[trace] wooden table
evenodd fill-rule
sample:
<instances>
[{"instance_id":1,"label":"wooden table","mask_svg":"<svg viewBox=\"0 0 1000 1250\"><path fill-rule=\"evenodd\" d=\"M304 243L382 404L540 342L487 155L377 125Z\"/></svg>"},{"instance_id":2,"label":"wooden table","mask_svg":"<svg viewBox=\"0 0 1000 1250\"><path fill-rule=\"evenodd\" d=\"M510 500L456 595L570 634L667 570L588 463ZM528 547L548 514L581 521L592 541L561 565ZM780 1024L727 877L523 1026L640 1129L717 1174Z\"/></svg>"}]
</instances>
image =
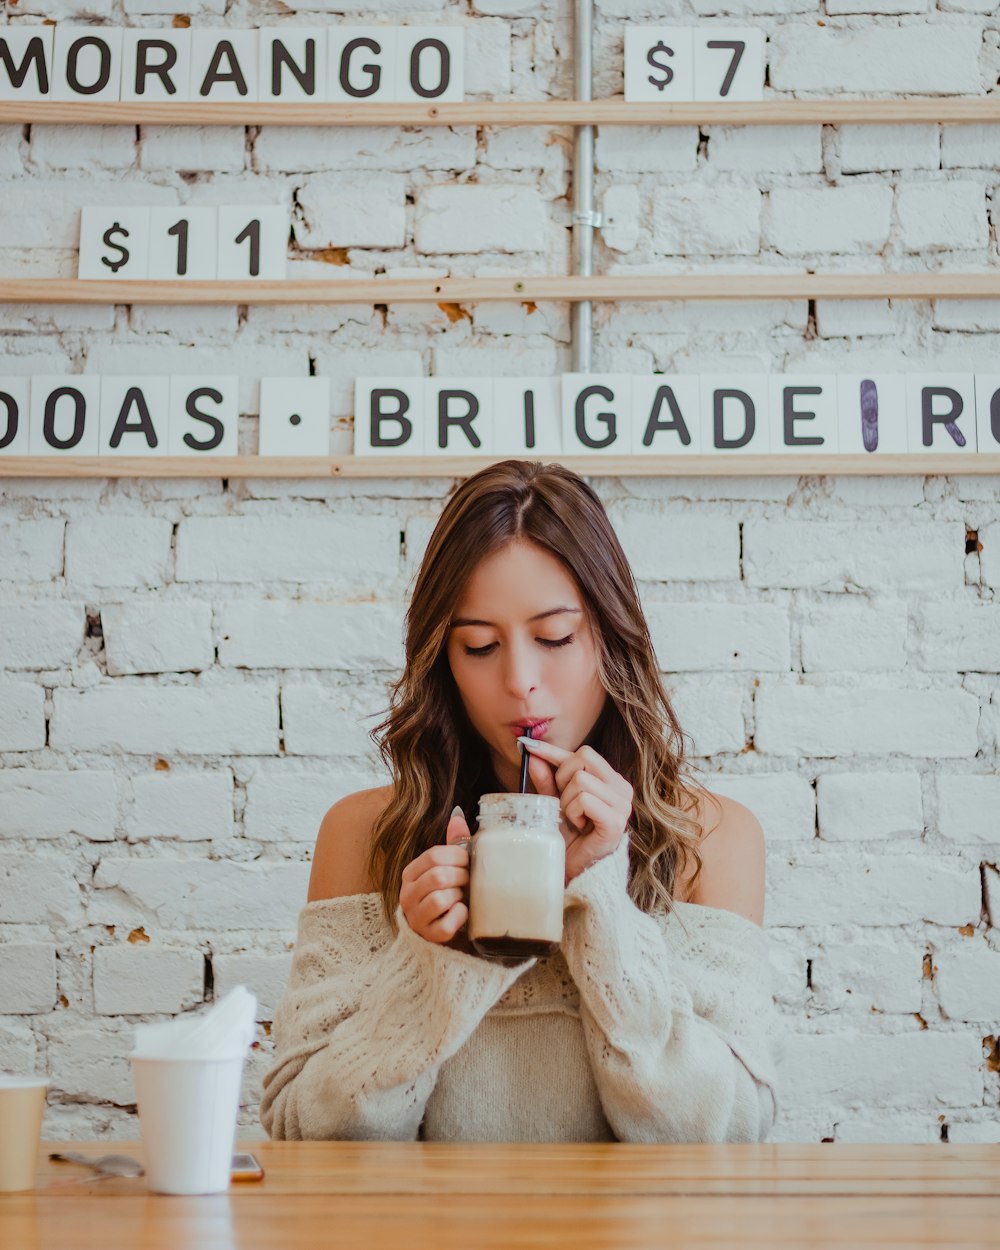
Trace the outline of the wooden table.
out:
<instances>
[{"instance_id":1,"label":"wooden table","mask_svg":"<svg viewBox=\"0 0 1000 1250\"><path fill-rule=\"evenodd\" d=\"M148 1193L143 1178L79 1181L83 1168L47 1161L49 1150L74 1149L94 1157L115 1151L143 1157L138 1142L42 1143L36 1191L0 1196L0 1246L5 1250L452 1250L507 1250L511 1246L596 1248L775 1247L898 1247L1000 1247L1000 1145L897 1145L795 1144L642 1146L625 1144L526 1145L350 1142L248 1142L239 1147L255 1153L267 1172L264 1181L234 1183L225 1195L172 1197Z\"/></svg>"}]
</instances>

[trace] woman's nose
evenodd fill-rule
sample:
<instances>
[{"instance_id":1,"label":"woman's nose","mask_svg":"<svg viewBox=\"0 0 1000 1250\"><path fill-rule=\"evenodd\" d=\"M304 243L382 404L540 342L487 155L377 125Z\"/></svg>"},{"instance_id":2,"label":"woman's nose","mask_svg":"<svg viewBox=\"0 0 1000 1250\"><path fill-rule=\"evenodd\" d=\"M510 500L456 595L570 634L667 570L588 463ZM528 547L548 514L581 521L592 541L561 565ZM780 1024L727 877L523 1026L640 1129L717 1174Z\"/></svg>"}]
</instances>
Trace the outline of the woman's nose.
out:
<instances>
[{"instance_id":1,"label":"woman's nose","mask_svg":"<svg viewBox=\"0 0 1000 1250\"><path fill-rule=\"evenodd\" d=\"M514 642L506 650L504 677L507 688L512 696L523 699L538 685L539 671L539 657L532 653L531 646Z\"/></svg>"}]
</instances>

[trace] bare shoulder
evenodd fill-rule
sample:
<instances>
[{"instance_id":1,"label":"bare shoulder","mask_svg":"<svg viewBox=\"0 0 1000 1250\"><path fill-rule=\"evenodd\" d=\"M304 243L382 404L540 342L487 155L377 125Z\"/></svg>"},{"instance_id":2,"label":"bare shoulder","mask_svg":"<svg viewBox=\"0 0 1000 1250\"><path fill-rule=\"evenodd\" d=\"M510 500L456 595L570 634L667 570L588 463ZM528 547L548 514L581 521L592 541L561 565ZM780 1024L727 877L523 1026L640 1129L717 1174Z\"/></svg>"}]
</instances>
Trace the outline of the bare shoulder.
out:
<instances>
[{"instance_id":1,"label":"bare shoulder","mask_svg":"<svg viewBox=\"0 0 1000 1250\"><path fill-rule=\"evenodd\" d=\"M679 876L675 895L684 901L734 911L759 924L763 923L765 880L765 841L761 825L751 810L737 800L709 792L707 797L699 795L695 802L695 811L699 826L702 869L692 888L693 864L686 865L684 874Z\"/></svg>"},{"instance_id":2,"label":"bare shoulder","mask_svg":"<svg viewBox=\"0 0 1000 1250\"><path fill-rule=\"evenodd\" d=\"M374 888L368 877L368 858L374 824L391 797L391 785L356 792L345 796L332 805L321 821L314 852L307 901L371 892Z\"/></svg>"}]
</instances>

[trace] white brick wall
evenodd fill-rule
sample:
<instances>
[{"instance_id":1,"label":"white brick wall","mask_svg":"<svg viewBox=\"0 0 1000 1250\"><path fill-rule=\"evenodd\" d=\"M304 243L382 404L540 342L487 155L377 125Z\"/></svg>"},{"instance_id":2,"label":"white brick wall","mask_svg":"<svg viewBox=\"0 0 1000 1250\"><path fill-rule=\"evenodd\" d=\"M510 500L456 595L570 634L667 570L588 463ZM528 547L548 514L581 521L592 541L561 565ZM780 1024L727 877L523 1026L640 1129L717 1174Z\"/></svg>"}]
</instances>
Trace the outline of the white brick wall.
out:
<instances>
[{"instance_id":1,"label":"white brick wall","mask_svg":"<svg viewBox=\"0 0 1000 1250\"><path fill-rule=\"evenodd\" d=\"M0 945L0 1000L5 1014L28 1015L52 1011L56 1004L56 953L53 945L6 942Z\"/></svg>"},{"instance_id":2,"label":"white brick wall","mask_svg":"<svg viewBox=\"0 0 1000 1250\"><path fill-rule=\"evenodd\" d=\"M911 126L845 125L839 129L841 173L849 174L888 170L928 169L938 170L940 162L938 126L916 124Z\"/></svg>"},{"instance_id":3,"label":"white brick wall","mask_svg":"<svg viewBox=\"0 0 1000 1250\"><path fill-rule=\"evenodd\" d=\"M915 943L905 945L894 942L874 941L864 932L844 942L831 941L821 947L813 959L811 977L815 1006L822 1012L835 1011L865 1013L873 1011L890 1014L918 1013L922 1005L922 947Z\"/></svg>"},{"instance_id":4,"label":"white brick wall","mask_svg":"<svg viewBox=\"0 0 1000 1250\"><path fill-rule=\"evenodd\" d=\"M4 668L9 670L71 666L79 649L84 620L83 605L54 600L25 603L9 603L0 607L0 636L3 640Z\"/></svg>"},{"instance_id":5,"label":"white brick wall","mask_svg":"<svg viewBox=\"0 0 1000 1250\"><path fill-rule=\"evenodd\" d=\"M979 1103L983 1093L983 1074L977 1070L979 1045L972 1036L916 1030L871 1037L845 1022L837 1031L826 1035L806 1034L790 1038L786 1060L787 1098L804 1104L827 1105L831 1102L848 1110L867 1110L875 1099L885 1108L920 1108L931 1113L940 1106Z\"/></svg>"},{"instance_id":6,"label":"white brick wall","mask_svg":"<svg viewBox=\"0 0 1000 1250\"><path fill-rule=\"evenodd\" d=\"M544 250L547 232L546 207L540 195L533 187L499 184L487 186L437 186L419 192L416 208L414 241L417 252L427 254L494 251L515 252Z\"/></svg>"},{"instance_id":7,"label":"white brick wall","mask_svg":"<svg viewBox=\"0 0 1000 1250\"><path fill-rule=\"evenodd\" d=\"M0 526L0 582L14 581L46 583L63 576L65 522L56 519L34 520L29 518Z\"/></svg>"},{"instance_id":8,"label":"white brick wall","mask_svg":"<svg viewBox=\"0 0 1000 1250\"><path fill-rule=\"evenodd\" d=\"M918 25L864 23L844 29L820 29L812 22L785 26L770 44L770 83L776 90L813 92L956 93L978 94L984 87L980 69L981 23L958 20L953 23L922 23Z\"/></svg>"},{"instance_id":9,"label":"white brick wall","mask_svg":"<svg viewBox=\"0 0 1000 1250\"><path fill-rule=\"evenodd\" d=\"M652 245L655 252L669 255L758 254L760 244L761 192L736 180L702 187L680 184L662 188L654 194L652 222Z\"/></svg>"},{"instance_id":10,"label":"white brick wall","mask_svg":"<svg viewBox=\"0 0 1000 1250\"><path fill-rule=\"evenodd\" d=\"M116 676L129 674L200 671L211 666L214 658L211 631L211 608L209 604L195 601L163 602L156 599L128 603L110 603L102 608L101 621L109 674Z\"/></svg>"},{"instance_id":11,"label":"white brick wall","mask_svg":"<svg viewBox=\"0 0 1000 1250\"><path fill-rule=\"evenodd\" d=\"M46 730L44 718L45 692L41 686L27 681L5 681L0 682L0 750L12 752L27 751L44 747L46 742Z\"/></svg>"},{"instance_id":12,"label":"white brick wall","mask_svg":"<svg viewBox=\"0 0 1000 1250\"><path fill-rule=\"evenodd\" d=\"M255 1113L319 820L337 798L385 779L369 736L399 665L407 590L450 483L444 479L268 480L0 479L0 1066L50 1074L49 1136L135 1136L128 1054L135 1021L192 1009L242 981L258 994L260 1025L243 1085L243 1132L260 1135ZM766 830L771 974L789 1039L777 1140L998 1142L1000 1077L991 1059L1000 1028L1000 496L995 478L936 477L593 478L634 567L665 680L707 786L748 805ZM569 264L571 128L129 126L0 125L0 276L74 276L80 205L266 202L287 205L294 233L292 267L307 275L545 273ZM595 237L596 271L995 268L998 125L714 126L598 128L595 195L608 223ZM350 450L353 379L360 374L507 376L556 372L569 366L569 307L528 302L461 306L0 307L0 372L231 372L240 375L240 450L255 452L261 375L330 376L335 448ZM602 367L648 369L969 368L997 358L1000 301L796 301L596 305L595 358ZM996 16L984 0L828 0L822 13L811 0L694 0L692 20L759 24L766 32L770 90L809 96L845 92L980 94L996 86ZM569 0L354 0L352 20L464 23L470 97L564 98L572 94ZM620 92L623 22L664 20L660 0L597 0L595 94ZM153 21L186 9L171 0L55 0L19 20ZM270 20L254 3L227 18L222 0L203 0L198 13L242 26ZM303 14L327 12L323 0L303 0Z\"/></svg>"},{"instance_id":13,"label":"white brick wall","mask_svg":"<svg viewBox=\"0 0 1000 1250\"><path fill-rule=\"evenodd\" d=\"M151 920L159 926L218 930L281 929L290 912L301 905L308 876L307 865L297 862L259 860L251 864L205 859L133 859L109 856L101 861L94 878L94 891L87 909L91 923L119 925L138 924Z\"/></svg>"},{"instance_id":14,"label":"white brick wall","mask_svg":"<svg viewBox=\"0 0 1000 1250\"><path fill-rule=\"evenodd\" d=\"M5 849L0 854L0 922L16 924L71 924L81 917L81 898L79 885L67 868L65 855L42 852L10 852Z\"/></svg>"},{"instance_id":15,"label":"white brick wall","mask_svg":"<svg viewBox=\"0 0 1000 1250\"><path fill-rule=\"evenodd\" d=\"M129 842L157 839L183 841L224 840L231 835L234 817L234 786L231 772L215 763L205 772L137 771L131 782L130 799L125 806L121 825Z\"/></svg>"},{"instance_id":16,"label":"white brick wall","mask_svg":"<svg viewBox=\"0 0 1000 1250\"><path fill-rule=\"evenodd\" d=\"M214 683L214 689L152 685L140 680L132 684L110 683L87 690L58 689L54 693L51 726L51 746L59 752L102 751L143 755L160 752L199 754L271 752L277 748L278 727L277 688L267 682L257 686Z\"/></svg>"},{"instance_id":17,"label":"white brick wall","mask_svg":"<svg viewBox=\"0 0 1000 1250\"><path fill-rule=\"evenodd\" d=\"M77 834L94 841L113 840L118 822L118 796L121 782L119 777L110 767L103 769L69 768L46 770L23 766L0 771L0 836L9 845L17 838L28 842L40 838L50 839Z\"/></svg>"},{"instance_id":18,"label":"white brick wall","mask_svg":"<svg viewBox=\"0 0 1000 1250\"><path fill-rule=\"evenodd\" d=\"M134 1015L156 1013L175 1013L203 1002L204 958L198 951L155 948L147 944L111 948L99 946L94 952L93 971L94 1011L101 1016Z\"/></svg>"},{"instance_id":19,"label":"white brick wall","mask_svg":"<svg viewBox=\"0 0 1000 1250\"><path fill-rule=\"evenodd\" d=\"M170 558L171 526L165 519L110 515L71 521L67 527L65 576L68 583L76 586L146 588L162 586L167 579Z\"/></svg>"},{"instance_id":20,"label":"white brick wall","mask_svg":"<svg viewBox=\"0 0 1000 1250\"><path fill-rule=\"evenodd\" d=\"M933 252L967 249L981 249L988 243L989 231L985 213L985 188L982 182L953 180L947 183L916 183L900 190L896 198L903 245L907 252Z\"/></svg>"},{"instance_id":21,"label":"white brick wall","mask_svg":"<svg viewBox=\"0 0 1000 1250\"><path fill-rule=\"evenodd\" d=\"M978 864L971 860L927 854L901 854L881 850L857 853L836 849L802 851L776 846L768 857L768 913L771 923L786 925L826 924L867 925L875 918L885 925L902 925L921 921L955 928L979 922L981 895Z\"/></svg>"},{"instance_id":22,"label":"white brick wall","mask_svg":"<svg viewBox=\"0 0 1000 1250\"><path fill-rule=\"evenodd\" d=\"M307 179L298 193L302 221L296 220L296 240L302 247L319 248L334 246L379 247L402 247L405 239L405 179L398 175L356 175L348 182L337 174Z\"/></svg>"}]
</instances>

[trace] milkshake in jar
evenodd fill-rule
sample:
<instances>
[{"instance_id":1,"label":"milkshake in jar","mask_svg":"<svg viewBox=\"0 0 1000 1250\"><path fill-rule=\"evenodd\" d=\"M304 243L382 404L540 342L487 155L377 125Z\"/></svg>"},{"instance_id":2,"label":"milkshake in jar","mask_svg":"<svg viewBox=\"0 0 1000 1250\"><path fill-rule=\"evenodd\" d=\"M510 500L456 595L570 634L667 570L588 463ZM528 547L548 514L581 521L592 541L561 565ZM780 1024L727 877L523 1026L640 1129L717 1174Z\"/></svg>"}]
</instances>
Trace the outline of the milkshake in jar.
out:
<instances>
[{"instance_id":1,"label":"milkshake in jar","mask_svg":"<svg viewBox=\"0 0 1000 1250\"><path fill-rule=\"evenodd\" d=\"M493 793L480 796L478 829L470 844L470 874L468 936L474 949L483 956L512 964L533 956L546 956L557 950L562 936L565 878L565 843L560 828L560 802L557 796L522 793Z\"/></svg>"}]
</instances>

